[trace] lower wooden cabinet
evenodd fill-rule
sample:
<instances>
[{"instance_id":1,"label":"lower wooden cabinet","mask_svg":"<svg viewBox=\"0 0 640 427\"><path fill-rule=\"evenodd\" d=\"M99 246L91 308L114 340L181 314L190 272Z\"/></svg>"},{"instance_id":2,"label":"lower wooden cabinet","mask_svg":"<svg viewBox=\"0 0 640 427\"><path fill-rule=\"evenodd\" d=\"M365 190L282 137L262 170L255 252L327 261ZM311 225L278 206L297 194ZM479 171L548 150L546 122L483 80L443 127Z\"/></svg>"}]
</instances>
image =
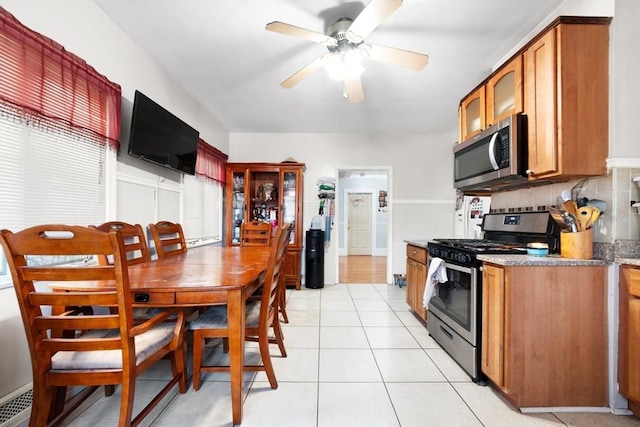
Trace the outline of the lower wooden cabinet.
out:
<instances>
[{"instance_id":1,"label":"lower wooden cabinet","mask_svg":"<svg viewBox=\"0 0 640 427\"><path fill-rule=\"evenodd\" d=\"M629 401L629 406L636 416L640 416L640 267L624 265L620 267L620 286L619 299L620 303L619 334L619 383L620 391Z\"/></svg>"},{"instance_id":2,"label":"lower wooden cabinet","mask_svg":"<svg viewBox=\"0 0 640 427\"><path fill-rule=\"evenodd\" d=\"M406 272L406 299L407 303L419 317L426 321L427 311L423 304L423 299L427 275L427 248L409 244L407 245Z\"/></svg>"},{"instance_id":3,"label":"lower wooden cabinet","mask_svg":"<svg viewBox=\"0 0 640 427\"><path fill-rule=\"evenodd\" d=\"M607 291L605 266L501 266L484 263L483 269L482 326L482 370L501 392L517 407L567 407L578 406L607 407Z\"/></svg>"}]
</instances>

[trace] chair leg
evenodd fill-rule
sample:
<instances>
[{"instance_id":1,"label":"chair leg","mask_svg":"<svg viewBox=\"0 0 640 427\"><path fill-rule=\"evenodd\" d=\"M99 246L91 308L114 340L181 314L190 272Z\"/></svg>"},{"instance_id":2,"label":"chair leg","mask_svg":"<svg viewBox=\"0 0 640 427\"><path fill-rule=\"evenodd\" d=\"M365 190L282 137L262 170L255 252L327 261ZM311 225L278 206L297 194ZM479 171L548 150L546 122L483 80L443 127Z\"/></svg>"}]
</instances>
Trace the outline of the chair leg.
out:
<instances>
[{"instance_id":1,"label":"chair leg","mask_svg":"<svg viewBox=\"0 0 640 427\"><path fill-rule=\"evenodd\" d=\"M44 385L39 385L34 382L33 395L33 401L29 426L31 427L38 426L44 426L52 419L58 414L53 413L55 397L56 397L55 389Z\"/></svg>"},{"instance_id":2,"label":"chair leg","mask_svg":"<svg viewBox=\"0 0 640 427\"><path fill-rule=\"evenodd\" d=\"M269 341L267 332L259 334L259 347L263 365L271 387L273 389L277 389L278 386L273 367L269 350Z\"/></svg>"},{"instance_id":3,"label":"chair leg","mask_svg":"<svg viewBox=\"0 0 640 427\"><path fill-rule=\"evenodd\" d=\"M278 293L278 310L279 312L282 316L282 321L285 323L289 323L289 322L286 310L286 284L285 286L284 284L279 286Z\"/></svg>"},{"instance_id":4,"label":"chair leg","mask_svg":"<svg viewBox=\"0 0 640 427\"><path fill-rule=\"evenodd\" d=\"M121 401L119 422L118 426L130 426L132 421L133 413L133 407L135 392L135 386L136 382L135 378L131 378L131 375L124 374L121 392Z\"/></svg>"},{"instance_id":5,"label":"chair leg","mask_svg":"<svg viewBox=\"0 0 640 427\"><path fill-rule=\"evenodd\" d=\"M279 348L282 357L287 357L287 353L284 344L284 336L281 327L280 321L276 316L273 323L272 327L274 331L275 341Z\"/></svg>"},{"instance_id":6,"label":"chair leg","mask_svg":"<svg viewBox=\"0 0 640 427\"><path fill-rule=\"evenodd\" d=\"M199 390L201 385L200 382L200 375L204 349L204 339L200 330L194 330L193 337L193 364L192 369L193 373L192 378L193 386L195 391Z\"/></svg>"},{"instance_id":7,"label":"chair leg","mask_svg":"<svg viewBox=\"0 0 640 427\"><path fill-rule=\"evenodd\" d=\"M183 341L177 349L172 353L170 358L172 373L173 376L180 375L180 378L178 382L179 388L179 393L183 394L187 392L186 371L186 360L187 354L186 341Z\"/></svg>"}]
</instances>

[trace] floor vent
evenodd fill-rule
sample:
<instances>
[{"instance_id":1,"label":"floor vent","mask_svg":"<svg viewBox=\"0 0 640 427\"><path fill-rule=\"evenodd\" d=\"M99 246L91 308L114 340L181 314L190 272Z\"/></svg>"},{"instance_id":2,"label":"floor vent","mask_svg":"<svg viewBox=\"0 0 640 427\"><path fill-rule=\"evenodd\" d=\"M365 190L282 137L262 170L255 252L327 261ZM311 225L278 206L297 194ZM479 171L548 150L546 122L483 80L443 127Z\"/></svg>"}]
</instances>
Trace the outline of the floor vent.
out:
<instances>
[{"instance_id":1,"label":"floor vent","mask_svg":"<svg viewBox=\"0 0 640 427\"><path fill-rule=\"evenodd\" d=\"M33 397L32 390L28 390L28 391L5 403L0 407L0 426L11 425L9 423L13 418L27 410L29 410L32 404Z\"/></svg>"}]
</instances>

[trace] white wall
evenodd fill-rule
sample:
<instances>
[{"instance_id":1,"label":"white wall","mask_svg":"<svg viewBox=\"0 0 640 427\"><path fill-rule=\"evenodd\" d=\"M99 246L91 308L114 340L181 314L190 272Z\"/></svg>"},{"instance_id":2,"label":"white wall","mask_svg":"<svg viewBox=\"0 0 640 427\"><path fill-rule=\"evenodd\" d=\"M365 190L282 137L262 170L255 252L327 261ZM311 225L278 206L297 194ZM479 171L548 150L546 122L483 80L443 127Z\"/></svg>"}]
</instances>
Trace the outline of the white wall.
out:
<instances>
[{"instance_id":1,"label":"white wall","mask_svg":"<svg viewBox=\"0 0 640 427\"><path fill-rule=\"evenodd\" d=\"M337 177L337 169L351 169L360 165L370 169L374 166L390 166L392 170L390 174L389 202L391 206L390 230L393 240L387 255L392 258L392 273L405 273L405 239L425 239L450 236L453 232L453 211L455 204L455 193L453 189L453 165L452 146L457 137L457 113L452 111L451 132L447 134L427 135L297 134L230 133L230 162L280 162L289 157L306 164L307 168L304 177L304 228L308 229L312 217L317 213L319 204L316 183L319 177ZM325 280L328 284L335 277L337 241L332 231L332 241L325 255ZM336 217L341 206L337 205Z\"/></svg>"},{"instance_id":2,"label":"white wall","mask_svg":"<svg viewBox=\"0 0 640 427\"><path fill-rule=\"evenodd\" d=\"M180 183L179 174L128 156L126 142L128 138L134 90L138 89L200 131L200 136L209 143L224 152L229 152L228 133L192 99L176 85L172 78L136 45L121 32L92 1L34 0L0 0L0 5L12 14L26 26L60 43L69 51L84 59L99 72L122 87L122 105L123 129L121 137L123 146L117 165L111 168L112 173L109 182L112 189L116 188L116 174L128 176L140 183L148 183L158 186L164 181L166 187L174 187ZM12 287L0 290L0 392L0 401L31 380L30 360L18 307ZM115 216L115 191L111 191L108 216Z\"/></svg>"}]
</instances>

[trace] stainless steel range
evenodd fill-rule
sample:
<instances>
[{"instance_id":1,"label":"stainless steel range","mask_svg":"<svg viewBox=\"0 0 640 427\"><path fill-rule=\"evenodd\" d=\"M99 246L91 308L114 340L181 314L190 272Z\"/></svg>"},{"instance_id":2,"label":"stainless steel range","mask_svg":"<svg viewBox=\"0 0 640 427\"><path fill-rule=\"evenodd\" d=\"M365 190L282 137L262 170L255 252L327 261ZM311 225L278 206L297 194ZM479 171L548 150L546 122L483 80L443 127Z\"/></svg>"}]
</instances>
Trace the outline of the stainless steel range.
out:
<instances>
[{"instance_id":1,"label":"stainless steel range","mask_svg":"<svg viewBox=\"0 0 640 427\"><path fill-rule=\"evenodd\" d=\"M478 254L526 254L528 242L542 242L548 244L550 253L559 253L559 228L549 213L545 211L536 212L504 213L493 213L484 215L482 228L484 235L484 240L462 239L435 239L427 244L430 262L433 258L443 259L448 281L438 284L438 294L430 299L428 308L427 321L427 328L430 334L476 382L484 379L480 367L481 348L482 262L477 259Z\"/></svg>"}]
</instances>

